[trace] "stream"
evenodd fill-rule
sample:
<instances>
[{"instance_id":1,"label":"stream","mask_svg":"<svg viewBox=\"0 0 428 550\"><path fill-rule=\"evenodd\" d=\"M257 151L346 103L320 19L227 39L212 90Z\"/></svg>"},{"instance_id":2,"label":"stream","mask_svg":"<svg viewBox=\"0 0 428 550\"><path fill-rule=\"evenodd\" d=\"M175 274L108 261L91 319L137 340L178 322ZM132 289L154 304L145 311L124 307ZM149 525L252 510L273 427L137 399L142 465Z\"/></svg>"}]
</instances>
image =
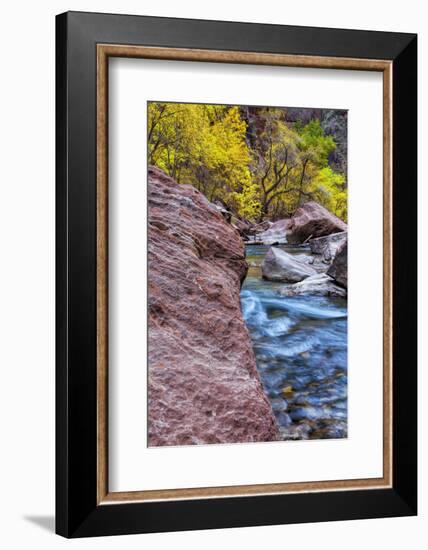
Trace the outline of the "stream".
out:
<instances>
[{"instance_id":1,"label":"stream","mask_svg":"<svg viewBox=\"0 0 428 550\"><path fill-rule=\"evenodd\" d=\"M262 279L260 264L270 246L246 245L246 255L250 268L241 290L241 307L252 341L258 369L265 392L269 398L276 417L282 439L287 440L339 438L347 437L347 299L315 296L282 297L277 291L283 284ZM309 250L303 246L297 247L281 246L288 253L309 254Z\"/></svg>"}]
</instances>

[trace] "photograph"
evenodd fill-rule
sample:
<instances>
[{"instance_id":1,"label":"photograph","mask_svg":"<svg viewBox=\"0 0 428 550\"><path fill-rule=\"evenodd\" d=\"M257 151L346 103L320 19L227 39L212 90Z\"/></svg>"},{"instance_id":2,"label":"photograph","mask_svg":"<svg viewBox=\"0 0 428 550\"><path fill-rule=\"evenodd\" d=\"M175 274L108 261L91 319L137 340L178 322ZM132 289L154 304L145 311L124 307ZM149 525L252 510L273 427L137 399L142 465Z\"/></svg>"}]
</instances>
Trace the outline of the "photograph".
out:
<instances>
[{"instance_id":1,"label":"photograph","mask_svg":"<svg viewBox=\"0 0 428 550\"><path fill-rule=\"evenodd\" d=\"M148 447L337 439L348 437L347 314L348 272L348 111L340 109L189 103L153 101L147 102L148 290Z\"/></svg>"}]
</instances>

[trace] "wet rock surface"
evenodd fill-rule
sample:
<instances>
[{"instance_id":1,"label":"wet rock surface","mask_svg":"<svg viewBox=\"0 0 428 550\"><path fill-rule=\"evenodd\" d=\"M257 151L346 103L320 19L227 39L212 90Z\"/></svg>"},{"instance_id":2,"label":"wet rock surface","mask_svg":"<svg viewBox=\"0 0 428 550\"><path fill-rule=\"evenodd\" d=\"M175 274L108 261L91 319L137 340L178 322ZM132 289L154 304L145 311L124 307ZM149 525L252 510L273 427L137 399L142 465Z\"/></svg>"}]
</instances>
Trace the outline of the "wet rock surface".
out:
<instances>
[{"instance_id":1,"label":"wet rock surface","mask_svg":"<svg viewBox=\"0 0 428 550\"><path fill-rule=\"evenodd\" d=\"M148 425L150 446L265 441L278 439L278 429L271 405L263 390L248 332L242 317L239 302L240 285L247 271L244 248L238 233L206 198L193 187L177 184L157 168L149 168L149 211L148 241L149 329L149 392Z\"/></svg>"}]
</instances>

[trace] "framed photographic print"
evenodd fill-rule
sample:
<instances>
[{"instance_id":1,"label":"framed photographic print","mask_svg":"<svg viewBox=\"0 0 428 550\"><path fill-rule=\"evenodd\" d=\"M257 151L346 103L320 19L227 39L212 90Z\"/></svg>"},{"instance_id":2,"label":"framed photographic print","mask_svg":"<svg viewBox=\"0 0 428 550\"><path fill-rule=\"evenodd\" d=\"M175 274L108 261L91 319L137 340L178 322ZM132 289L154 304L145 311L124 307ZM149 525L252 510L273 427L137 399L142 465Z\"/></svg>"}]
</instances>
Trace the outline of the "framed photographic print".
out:
<instances>
[{"instance_id":1,"label":"framed photographic print","mask_svg":"<svg viewBox=\"0 0 428 550\"><path fill-rule=\"evenodd\" d=\"M408 34L68 12L57 16L57 270L56 501L57 533L71 537L414 515L417 509L416 436L416 35Z\"/></svg>"}]
</instances>

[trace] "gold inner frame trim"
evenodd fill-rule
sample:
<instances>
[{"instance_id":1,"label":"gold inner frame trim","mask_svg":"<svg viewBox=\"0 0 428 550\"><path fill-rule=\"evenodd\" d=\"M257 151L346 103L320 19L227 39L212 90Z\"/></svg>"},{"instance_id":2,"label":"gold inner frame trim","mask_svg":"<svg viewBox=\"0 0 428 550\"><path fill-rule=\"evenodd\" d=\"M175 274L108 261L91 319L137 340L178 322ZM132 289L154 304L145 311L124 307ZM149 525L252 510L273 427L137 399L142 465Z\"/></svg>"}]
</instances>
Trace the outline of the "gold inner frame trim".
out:
<instances>
[{"instance_id":1,"label":"gold inner frame trim","mask_svg":"<svg viewBox=\"0 0 428 550\"><path fill-rule=\"evenodd\" d=\"M97 501L98 505L106 505L111 503L231 497L288 493L386 488L392 485L392 271L392 62L383 60L368 60L356 58L345 58L194 49L98 44L97 49ZM383 476L378 478L246 485L160 490L147 490L123 492L109 492L108 483L108 61L109 57L119 57L282 66L293 67L375 71L383 72Z\"/></svg>"}]
</instances>

